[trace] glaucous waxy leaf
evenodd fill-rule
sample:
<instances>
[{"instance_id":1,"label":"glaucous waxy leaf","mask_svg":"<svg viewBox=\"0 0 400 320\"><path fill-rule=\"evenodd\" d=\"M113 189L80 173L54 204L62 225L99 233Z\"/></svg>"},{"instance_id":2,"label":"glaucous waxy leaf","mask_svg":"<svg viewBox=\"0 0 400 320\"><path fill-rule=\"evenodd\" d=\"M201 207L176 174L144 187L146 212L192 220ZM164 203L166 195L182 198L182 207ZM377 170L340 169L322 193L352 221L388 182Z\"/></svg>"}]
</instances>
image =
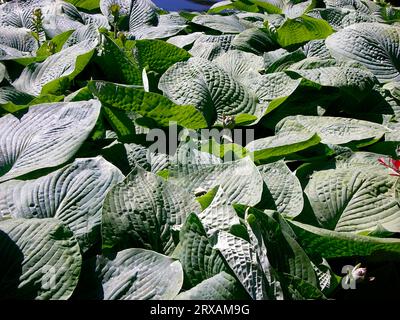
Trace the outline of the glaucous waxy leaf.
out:
<instances>
[{"instance_id":1,"label":"glaucous waxy leaf","mask_svg":"<svg viewBox=\"0 0 400 320\"><path fill-rule=\"evenodd\" d=\"M235 37L235 35L226 34L228 35L200 35L195 41L190 51L189 52L192 56L209 60L211 61L217 57L233 49L234 47L232 43Z\"/></svg>"},{"instance_id":2,"label":"glaucous waxy leaf","mask_svg":"<svg viewBox=\"0 0 400 320\"><path fill-rule=\"evenodd\" d=\"M183 282L183 271L180 262L169 257L156 252L137 248L132 248L118 252L116 256L112 259L98 255L97 264L97 272L102 283L104 300L170 300L175 298L181 289Z\"/></svg>"},{"instance_id":3,"label":"glaucous waxy leaf","mask_svg":"<svg viewBox=\"0 0 400 320\"><path fill-rule=\"evenodd\" d=\"M26 180L10 180L0 184L0 193L4 195L0 200L0 217L5 216L29 219L38 218L42 219L49 218L55 218L63 222L75 235L83 251L85 251L100 240L101 211L104 199L110 188L115 184L121 181L124 177L118 169L100 157L89 159L78 159L71 164L38 179Z\"/></svg>"},{"instance_id":4,"label":"glaucous waxy leaf","mask_svg":"<svg viewBox=\"0 0 400 320\"><path fill-rule=\"evenodd\" d=\"M304 204L303 194L301 184L295 175L288 167L283 160L282 160L268 164L263 165L256 167L258 168L269 191L273 199L276 210L284 216L292 218L298 215L302 212Z\"/></svg>"},{"instance_id":5,"label":"glaucous waxy leaf","mask_svg":"<svg viewBox=\"0 0 400 320\"><path fill-rule=\"evenodd\" d=\"M82 258L80 252L79 246L71 231L57 219L10 219L0 220L0 257L2 262L0 266L0 299L11 299L64 300L69 299L78 283L81 269Z\"/></svg>"},{"instance_id":6,"label":"glaucous waxy leaf","mask_svg":"<svg viewBox=\"0 0 400 320\"><path fill-rule=\"evenodd\" d=\"M360 165L354 166L315 172L312 176L305 190L316 219L321 227L340 232L359 232L373 229L379 224L389 231L400 232L400 207L395 195L398 191L397 178L389 175L389 173L383 166L380 168L376 166L364 165Z\"/></svg>"},{"instance_id":7,"label":"glaucous waxy leaf","mask_svg":"<svg viewBox=\"0 0 400 320\"><path fill-rule=\"evenodd\" d=\"M69 84L86 66L90 60L97 45L97 40L91 39L87 39L50 56L43 63L35 63L28 66L23 70L19 78L13 82L13 86L17 89L36 96L42 93L56 93L60 91L64 91Z\"/></svg>"},{"instance_id":8,"label":"glaucous waxy leaf","mask_svg":"<svg viewBox=\"0 0 400 320\"><path fill-rule=\"evenodd\" d=\"M33 37L30 30L26 28L19 28L8 26L6 27L0 27L0 60L10 60L14 59L27 57L34 56L35 52L38 48L38 44L37 40Z\"/></svg>"},{"instance_id":9,"label":"glaucous waxy leaf","mask_svg":"<svg viewBox=\"0 0 400 320\"><path fill-rule=\"evenodd\" d=\"M154 174L137 167L128 175L124 181L114 186L108 194L104 202L103 211L102 233L103 237L103 247L117 250L134 247L149 249L169 255L175 248L173 234L185 220L187 215L193 212L200 212L201 209L194 196L182 188Z\"/></svg>"},{"instance_id":10,"label":"glaucous waxy leaf","mask_svg":"<svg viewBox=\"0 0 400 320\"><path fill-rule=\"evenodd\" d=\"M238 17L235 15L224 16L218 15L199 15L193 18L192 23L198 24L218 31L223 33L230 34L239 33L245 30L246 28L240 21Z\"/></svg>"},{"instance_id":11,"label":"glaucous waxy leaf","mask_svg":"<svg viewBox=\"0 0 400 320\"><path fill-rule=\"evenodd\" d=\"M269 283L269 295L273 294L275 298L279 298L282 289L285 299L306 299L309 289L318 299L324 296L319 290L318 280L312 262L305 252L295 239L295 235L289 226L278 213L269 211L263 212L253 208L249 208L246 212L246 219L249 225L250 236L252 245L256 248L264 271ZM304 284L296 286L292 286L294 281Z\"/></svg>"},{"instance_id":12,"label":"glaucous waxy leaf","mask_svg":"<svg viewBox=\"0 0 400 320\"><path fill-rule=\"evenodd\" d=\"M300 116L291 116L287 117L277 124L276 129L278 133L286 130L285 127L295 128L299 128L299 132L303 131L302 127L311 132L317 133L320 137L323 144L347 144L353 142L360 144L369 143L380 139L389 129L382 125L376 123L350 118L332 117L304 116L298 115Z\"/></svg>"},{"instance_id":13,"label":"glaucous waxy leaf","mask_svg":"<svg viewBox=\"0 0 400 320\"><path fill-rule=\"evenodd\" d=\"M229 231L232 226L240 224L239 218L236 212L232 206L228 203L228 199L225 193L219 186L212 201L207 208L200 213L198 215L206 231L209 236L221 230Z\"/></svg>"},{"instance_id":14,"label":"glaucous waxy leaf","mask_svg":"<svg viewBox=\"0 0 400 320\"><path fill-rule=\"evenodd\" d=\"M12 179L40 169L55 167L68 161L78 150L95 126L100 111L101 103L95 100L78 102L43 104L31 107L21 115L8 114L0 118L0 182Z\"/></svg>"},{"instance_id":15,"label":"glaucous waxy leaf","mask_svg":"<svg viewBox=\"0 0 400 320\"><path fill-rule=\"evenodd\" d=\"M334 58L349 61L356 61L368 68L379 80L384 83L392 81L398 81L400 78L400 74L398 66L399 52L400 48L399 31L397 27L387 25L378 23L358 23L349 26L332 35L326 39L326 44Z\"/></svg>"},{"instance_id":16,"label":"glaucous waxy leaf","mask_svg":"<svg viewBox=\"0 0 400 320\"><path fill-rule=\"evenodd\" d=\"M203 164L198 165L194 164L177 164L168 170L168 180L184 188L193 193L198 189L209 190L219 185L224 191L228 199L228 204L238 203L253 206L257 204L261 199L263 181L261 176L250 157L247 157L240 160L209 165Z\"/></svg>"},{"instance_id":17,"label":"glaucous waxy leaf","mask_svg":"<svg viewBox=\"0 0 400 320\"><path fill-rule=\"evenodd\" d=\"M257 115L261 114L261 106L258 105L258 99L254 93L245 87L233 76L224 70L216 64L201 58L192 58L185 62L178 62L166 71L160 79L159 88L168 97L177 104L186 104L193 105L204 114L209 124L213 123L217 120L221 123L224 116L233 116L241 114L246 114Z\"/></svg>"},{"instance_id":18,"label":"glaucous waxy leaf","mask_svg":"<svg viewBox=\"0 0 400 320\"><path fill-rule=\"evenodd\" d=\"M227 232L222 231L218 233L218 240L214 248L218 249L224 258L252 299L257 300L263 300L268 299L266 291L266 286L265 279L257 258L256 252L250 243Z\"/></svg>"}]
</instances>

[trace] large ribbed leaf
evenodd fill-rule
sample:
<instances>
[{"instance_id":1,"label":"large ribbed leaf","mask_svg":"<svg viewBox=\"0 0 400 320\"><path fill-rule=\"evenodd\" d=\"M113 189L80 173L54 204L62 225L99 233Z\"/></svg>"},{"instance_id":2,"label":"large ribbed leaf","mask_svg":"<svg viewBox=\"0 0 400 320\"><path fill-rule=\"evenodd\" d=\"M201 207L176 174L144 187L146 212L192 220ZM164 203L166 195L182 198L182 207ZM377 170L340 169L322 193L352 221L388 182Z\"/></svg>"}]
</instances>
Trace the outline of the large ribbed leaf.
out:
<instances>
[{"instance_id":1,"label":"large ribbed leaf","mask_svg":"<svg viewBox=\"0 0 400 320\"><path fill-rule=\"evenodd\" d=\"M176 12L173 12L168 14L164 14L158 17L158 24L155 26L146 26L138 29L134 32L130 32L128 36L133 37L136 39L164 39L169 37L174 36L184 30L187 26L187 21Z\"/></svg>"},{"instance_id":2,"label":"large ribbed leaf","mask_svg":"<svg viewBox=\"0 0 400 320\"><path fill-rule=\"evenodd\" d=\"M299 181L287 166L283 160L281 160L274 163L258 166L259 170L268 189L271 194L276 210L284 216L290 217L294 217L298 215L302 212L304 204L302 189Z\"/></svg>"},{"instance_id":3,"label":"large ribbed leaf","mask_svg":"<svg viewBox=\"0 0 400 320\"><path fill-rule=\"evenodd\" d=\"M0 118L0 181L4 181L21 176L36 170L45 168L54 167L63 164L73 156L89 135L97 120L100 110L100 103L94 99L89 101L65 103L43 104L35 106L29 108L27 112L21 115L17 115L9 114Z\"/></svg>"},{"instance_id":4,"label":"large ribbed leaf","mask_svg":"<svg viewBox=\"0 0 400 320\"><path fill-rule=\"evenodd\" d=\"M224 33L230 34L235 33L239 33L245 30L246 28L240 21L236 15L225 16L217 15L199 15L194 17L192 21L193 23L201 25L218 31Z\"/></svg>"},{"instance_id":5,"label":"large ribbed leaf","mask_svg":"<svg viewBox=\"0 0 400 320\"><path fill-rule=\"evenodd\" d=\"M43 62L30 65L25 68L18 79L13 84L17 89L33 95L38 95L41 93L54 93L65 90L69 84L70 81L83 70L91 58L98 41L89 39L83 41L49 57Z\"/></svg>"},{"instance_id":6,"label":"large ribbed leaf","mask_svg":"<svg viewBox=\"0 0 400 320\"><path fill-rule=\"evenodd\" d=\"M172 121L184 127L195 129L207 127L207 123L202 113L191 105L177 105L167 98L159 94L150 92L146 92L142 89L134 86L121 85L113 83L101 81L90 81L88 87L93 95L99 98L105 105L126 111L131 111L142 116L150 118L156 122L160 126L168 127Z\"/></svg>"},{"instance_id":7,"label":"large ribbed leaf","mask_svg":"<svg viewBox=\"0 0 400 320\"><path fill-rule=\"evenodd\" d=\"M0 257L2 262L0 266L0 299L36 299L40 300L57 299L63 300L69 298L73 292L78 282L81 269L82 260L78 244L71 231L67 228L57 219L7 219L0 222Z\"/></svg>"},{"instance_id":8,"label":"large ribbed leaf","mask_svg":"<svg viewBox=\"0 0 400 320\"><path fill-rule=\"evenodd\" d=\"M189 52L192 56L209 60L211 61L217 57L230 50L234 48L232 42L235 37L234 35L228 35L200 35L194 43L192 48Z\"/></svg>"},{"instance_id":9,"label":"large ribbed leaf","mask_svg":"<svg viewBox=\"0 0 400 320\"><path fill-rule=\"evenodd\" d=\"M329 229L342 232L357 232L374 229L379 225L391 231L396 232L400 232L400 207L395 196L398 186L396 183L397 178L389 175L386 169L373 166L357 164L357 167L344 168L321 171L314 173L305 190L316 218L320 226Z\"/></svg>"},{"instance_id":10,"label":"large ribbed leaf","mask_svg":"<svg viewBox=\"0 0 400 320\"><path fill-rule=\"evenodd\" d=\"M250 158L247 157L240 160L211 165L178 164L169 169L168 180L194 193L196 192L196 189L209 190L219 185L224 191L228 199L228 204L238 203L252 206L257 204L261 199L263 181L261 176L256 167Z\"/></svg>"},{"instance_id":11,"label":"large ribbed leaf","mask_svg":"<svg viewBox=\"0 0 400 320\"><path fill-rule=\"evenodd\" d=\"M174 298L179 292L183 283L183 272L180 262L156 252L135 248L120 251L113 259L99 256L97 263L97 271L102 282L104 299L107 300L169 300Z\"/></svg>"},{"instance_id":12,"label":"large ribbed leaf","mask_svg":"<svg viewBox=\"0 0 400 320\"><path fill-rule=\"evenodd\" d=\"M30 219L35 218L49 218L53 217L64 222L72 231L79 242L84 251L100 240L100 234L101 212L104 199L112 185L122 180L124 177L118 169L99 157L91 159L79 159L72 164L35 180L11 180L0 184L0 193L5 196L0 199L0 217L9 215L13 217Z\"/></svg>"},{"instance_id":13,"label":"large ribbed leaf","mask_svg":"<svg viewBox=\"0 0 400 320\"><path fill-rule=\"evenodd\" d=\"M194 287L190 289L179 294L176 298L176 300L213 300L211 301L220 300L244 300L249 298L247 293L237 279L223 271L214 276L203 281Z\"/></svg>"},{"instance_id":14,"label":"large ribbed leaf","mask_svg":"<svg viewBox=\"0 0 400 320\"><path fill-rule=\"evenodd\" d=\"M0 27L0 60L8 60L26 57L33 56L38 48L38 44L36 40L32 35L30 30L25 28L4 27Z\"/></svg>"},{"instance_id":15,"label":"large ribbed leaf","mask_svg":"<svg viewBox=\"0 0 400 320\"><path fill-rule=\"evenodd\" d=\"M261 300L268 299L266 291L266 285L262 270L258 263L256 251L250 243L240 238L234 236L226 232L222 231L218 234L218 241L214 248L219 250L228 264L251 297L255 300Z\"/></svg>"},{"instance_id":16,"label":"large ribbed leaf","mask_svg":"<svg viewBox=\"0 0 400 320\"><path fill-rule=\"evenodd\" d=\"M293 232L279 214L272 212L263 212L250 208L245 216L250 227L252 243L258 249L257 251L263 264L263 269L271 285L271 290L277 285L275 282L279 281L280 285L277 287L282 287L285 298L300 299L314 298L315 293L321 297L321 293L318 294L318 281L312 264L308 256L294 238ZM305 282L305 286L296 286L292 287L292 281ZM315 287L311 292L312 296L307 296L311 293L306 289L310 287ZM294 292L299 289L299 292Z\"/></svg>"},{"instance_id":17,"label":"large ribbed leaf","mask_svg":"<svg viewBox=\"0 0 400 320\"><path fill-rule=\"evenodd\" d=\"M218 187L218 189L211 203L205 210L198 214L198 216L207 232L208 236L218 231L221 230L229 231L232 226L240 224L239 218L236 212L232 206L228 204L228 199L222 188Z\"/></svg>"},{"instance_id":18,"label":"large ribbed leaf","mask_svg":"<svg viewBox=\"0 0 400 320\"><path fill-rule=\"evenodd\" d=\"M203 281L216 275L223 271L228 272L229 271L220 253L215 249L213 247L199 218L193 213L187 216L186 223L182 226L179 236L180 241L173 255L175 258L179 259L182 265L185 276L184 282L186 287L192 287L197 285Z\"/></svg>"},{"instance_id":19,"label":"large ribbed leaf","mask_svg":"<svg viewBox=\"0 0 400 320\"><path fill-rule=\"evenodd\" d=\"M231 75L217 65L204 59L196 58L192 58L187 61L177 63L169 69L160 79L159 88L173 101L179 104L188 104L193 105L204 113L210 125L217 119L221 123L224 116L234 116L242 113L247 114L256 115L260 115L260 108L258 105L258 100L254 93L247 89L237 80Z\"/></svg>"},{"instance_id":20,"label":"large ribbed leaf","mask_svg":"<svg viewBox=\"0 0 400 320\"><path fill-rule=\"evenodd\" d=\"M398 28L378 23L359 23L350 26L332 35L326 40L326 44L334 57L338 59L342 59L347 61L351 60L359 62L367 68L382 82L396 81L400 80L399 65L400 39L399 41L400 34Z\"/></svg>"},{"instance_id":21,"label":"large ribbed leaf","mask_svg":"<svg viewBox=\"0 0 400 320\"><path fill-rule=\"evenodd\" d=\"M285 132L287 128L299 127L299 133L305 130L300 128L302 126L310 132L316 132L320 137L322 143L329 144L346 144L351 142L366 143L370 143L380 139L389 129L381 125L371 122L351 118L329 117L307 116L300 116L291 116L284 119L279 123L277 125L276 129L280 132Z\"/></svg>"},{"instance_id":22,"label":"large ribbed leaf","mask_svg":"<svg viewBox=\"0 0 400 320\"><path fill-rule=\"evenodd\" d=\"M133 247L139 247L156 251L161 253L170 254L175 248L173 233L185 220L187 215L192 212L200 212L200 206L196 201L194 195L190 195L187 191L157 176L138 167L129 174L125 180L112 188L104 202L102 231L104 248L123 249Z\"/></svg>"},{"instance_id":23,"label":"large ribbed leaf","mask_svg":"<svg viewBox=\"0 0 400 320\"><path fill-rule=\"evenodd\" d=\"M333 87L338 88L347 95L352 96L361 101L367 93L372 90L377 81L373 74L367 70L355 66L349 63L346 63L335 65L329 60L321 60L312 58L310 59L306 59L293 65L286 71L290 76L295 77L299 76L305 79L325 87Z\"/></svg>"}]
</instances>

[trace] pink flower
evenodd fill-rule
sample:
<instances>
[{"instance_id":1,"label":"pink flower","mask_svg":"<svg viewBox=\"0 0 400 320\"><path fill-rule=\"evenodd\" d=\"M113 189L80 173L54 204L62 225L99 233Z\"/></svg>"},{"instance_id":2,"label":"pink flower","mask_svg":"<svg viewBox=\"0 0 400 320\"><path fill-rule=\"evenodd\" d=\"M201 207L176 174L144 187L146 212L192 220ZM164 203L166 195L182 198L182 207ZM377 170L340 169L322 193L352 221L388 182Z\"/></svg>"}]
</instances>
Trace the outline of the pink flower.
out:
<instances>
[{"instance_id":1,"label":"pink flower","mask_svg":"<svg viewBox=\"0 0 400 320\"><path fill-rule=\"evenodd\" d=\"M389 163L386 163L383 157L378 159L379 162L386 167L392 170L394 173L389 174L393 176L399 176L400 178L400 160L396 160L392 159L389 160Z\"/></svg>"}]
</instances>

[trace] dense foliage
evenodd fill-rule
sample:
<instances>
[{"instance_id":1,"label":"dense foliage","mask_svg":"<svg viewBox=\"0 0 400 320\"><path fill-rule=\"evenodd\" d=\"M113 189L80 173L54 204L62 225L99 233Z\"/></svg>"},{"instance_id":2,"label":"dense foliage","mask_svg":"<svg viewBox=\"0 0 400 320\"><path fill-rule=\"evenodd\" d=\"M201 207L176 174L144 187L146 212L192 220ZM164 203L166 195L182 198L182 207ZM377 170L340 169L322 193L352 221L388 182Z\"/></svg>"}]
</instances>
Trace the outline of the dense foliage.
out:
<instances>
[{"instance_id":1,"label":"dense foliage","mask_svg":"<svg viewBox=\"0 0 400 320\"><path fill-rule=\"evenodd\" d=\"M148 0L13 0L0 6L0 298L34 299L318 299L352 297L395 297L400 287L399 267L400 247L400 195L398 149L400 142L400 9L368 0L235 0L218 2L207 13L165 12ZM194 134L205 128L223 130L218 141ZM164 150L154 150L150 135L165 133ZM232 129L242 133L251 132L255 138L245 142L230 133ZM171 131L187 129L176 151L171 147L177 140Z\"/></svg>"}]
</instances>

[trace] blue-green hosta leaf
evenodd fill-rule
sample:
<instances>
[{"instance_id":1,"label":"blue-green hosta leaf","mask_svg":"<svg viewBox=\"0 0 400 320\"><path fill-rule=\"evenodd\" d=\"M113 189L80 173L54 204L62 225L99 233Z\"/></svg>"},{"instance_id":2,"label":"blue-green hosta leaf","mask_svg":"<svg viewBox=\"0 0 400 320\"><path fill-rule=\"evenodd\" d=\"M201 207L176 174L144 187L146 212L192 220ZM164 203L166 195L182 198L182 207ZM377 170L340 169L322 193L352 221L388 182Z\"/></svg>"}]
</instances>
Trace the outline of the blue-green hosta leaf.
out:
<instances>
[{"instance_id":1,"label":"blue-green hosta leaf","mask_svg":"<svg viewBox=\"0 0 400 320\"><path fill-rule=\"evenodd\" d=\"M239 33L245 30L246 28L240 21L238 17L235 15L224 16L220 15L199 15L193 18L192 23L198 24L218 31L222 33L231 34Z\"/></svg>"},{"instance_id":2,"label":"blue-green hosta leaf","mask_svg":"<svg viewBox=\"0 0 400 320\"><path fill-rule=\"evenodd\" d=\"M257 97L262 101L271 101L278 98L288 97L299 87L301 83L301 79L294 79L289 76L284 72L275 72L270 74L260 75L254 74L252 79L250 76L243 81L245 81L244 85L257 95ZM269 106L266 111L268 114L271 110Z\"/></svg>"},{"instance_id":3,"label":"blue-green hosta leaf","mask_svg":"<svg viewBox=\"0 0 400 320\"><path fill-rule=\"evenodd\" d=\"M99 241L102 204L107 193L113 184L121 181L124 177L118 169L98 156L91 159L78 159L73 163L38 179L28 180L11 180L0 184L0 193L4 195L0 201L0 217L9 215L15 218L24 218L28 219L37 218L56 218L66 224L71 230L79 242L82 250L86 250Z\"/></svg>"},{"instance_id":4,"label":"blue-green hosta leaf","mask_svg":"<svg viewBox=\"0 0 400 320\"><path fill-rule=\"evenodd\" d=\"M291 116L287 117L277 124L276 129L279 132L287 130L284 128L298 128L300 133L302 127L306 129L310 132L316 132L320 137L322 143L327 144L338 144L338 145L356 142L360 145L365 143L368 144L378 140L387 132L391 130L383 126L375 123L357 119L336 117L300 116Z\"/></svg>"},{"instance_id":5,"label":"blue-green hosta leaf","mask_svg":"<svg viewBox=\"0 0 400 320\"><path fill-rule=\"evenodd\" d=\"M91 24L81 26L72 33L64 44L62 48L63 49L65 49L86 40L89 40L94 43L98 43L100 38L100 35L97 29L98 29L96 25L91 23Z\"/></svg>"},{"instance_id":6,"label":"blue-green hosta leaf","mask_svg":"<svg viewBox=\"0 0 400 320\"><path fill-rule=\"evenodd\" d=\"M303 194L301 185L294 173L292 173L283 160L272 163L256 167L258 168L269 191L274 201L274 203L278 212L287 217L292 218L298 215L302 212L304 204Z\"/></svg>"},{"instance_id":7,"label":"blue-green hosta leaf","mask_svg":"<svg viewBox=\"0 0 400 320\"><path fill-rule=\"evenodd\" d=\"M211 61L217 57L234 48L232 43L235 37L234 35L200 35L196 40L193 45L193 46L189 52L192 56L206 59Z\"/></svg>"},{"instance_id":8,"label":"blue-green hosta leaf","mask_svg":"<svg viewBox=\"0 0 400 320\"><path fill-rule=\"evenodd\" d=\"M64 103L43 104L31 107L21 116L9 114L0 118L0 181L4 181L24 175L39 169L54 167L62 164L69 160L77 151L93 129L99 115L101 105L99 101L93 100L88 101Z\"/></svg>"},{"instance_id":9,"label":"blue-green hosta leaf","mask_svg":"<svg viewBox=\"0 0 400 320\"><path fill-rule=\"evenodd\" d=\"M398 258L400 254L400 240L393 238L383 238L364 236L346 232L338 232L320 228L294 221L290 221L289 223L296 234L296 239L310 256L323 257L327 259L341 257L368 256L388 254Z\"/></svg>"},{"instance_id":10,"label":"blue-green hosta leaf","mask_svg":"<svg viewBox=\"0 0 400 320\"><path fill-rule=\"evenodd\" d=\"M144 4L148 1L125 0L100 0L100 9L102 13L108 20L110 24L114 24L114 19L111 12L111 6L114 5L118 6L119 8L118 12L120 17L129 17L131 12L132 1L133 2L137 2L137 4ZM145 12L143 12L143 17L139 17L143 19L138 20L139 23L143 23L146 21ZM149 15L154 14L152 10L149 14Z\"/></svg>"},{"instance_id":11,"label":"blue-green hosta leaf","mask_svg":"<svg viewBox=\"0 0 400 320\"><path fill-rule=\"evenodd\" d=\"M82 260L78 244L71 231L56 219L7 219L0 221L0 255L2 263L0 267L0 297L6 299L66 300L71 296L79 280Z\"/></svg>"},{"instance_id":12,"label":"blue-green hosta leaf","mask_svg":"<svg viewBox=\"0 0 400 320\"><path fill-rule=\"evenodd\" d=\"M400 33L397 27L376 23L358 23L345 28L327 38L326 44L334 58L349 61L355 61L360 63L367 68L383 83L400 80L399 63L398 63L400 47Z\"/></svg>"},{"instance_id":13,"label":"blue-green hosta leaf","mask_svg":"<svg viewBox=\"0 0 400 320\"><path fill-rule=\"evenodd\" d=\"M30 30L25 28L18 28L7 26L9 27L0 27L0 60L10 60L14 59L21 58L31 57L35 55L35 52L38 48L38 44L36 39L32 35Z\"/></svg>"},{"instance_id":14,"label":"blue-green hosta leaf","mask_svg":"<svg viewBox=\"0 0 400 320\"><path fill-rule=\"evenodd\" d=\"M45 2L41 8L43 16L43 28L45 32L48 37L52 38L59 34L60 34L69 30L74 30L80 27L84 22L83 18L77 8L71 4L63 1L48 1L48 3ZM27 13L32 14L32 11Z\"/></svg>"},{"instance_id":15,"label":"blue-green hosta leaf","mask_svg":"<svg viewBox=\"0 0 400 320\"><path fill-rule=\"evenodd\" d=\"M194 287L190 289L179 294L174 300L213 300L211 301L220 300L247 300L249 297L247 293L237 279L226 272L222 271L214 276L203 281Z\"/></svg>"},{"instance_id":16,"label":"blue-green hosta leaf","mask_svg":"<svg viewBox=\"0 0 400 320\"><path fill-rule=\"evenodd\" d=\"M202 32L196 32L185 35L179 35L172 37L167 40L167 44L168 43L172 44L180 48L184 48L191 45L197 40L198 40L200 36L204 35L204 33Z\"/></svg>"},{"instance_id":17,"label":"blue-green hosta leaf","mask_svg":"<svg viewBox=\"0 0 400 320\"><path fill-rule=\"evenodd\" d=\"M224 258L252 299L257 300L264 300L268 299L266 291L266 279L265 279L261 268L258 262L256 251L250 243L227 232L222 231L218 233L218 241L214 248L219 250Z\"/></svg>"},{"instance_id":18,"label":"blue-green hosta leaf","mask_svg":"<svg viewBox=\"0 0 400 320\"><path fill-rule=\"evenodd\" d=\"M140 28L133 32L129 32L128 36L132 36L136 39L163 39L171 37L176 35L182 31L187 27L187 21L176 12L170 13L159 16L158 20L158 24L154 26L148 26Z\"/></svg>"},{"instance_id":19,"label":"blue-green hosta leaf","mask_svg":"<svg viewBox=\"0 0 400 320\"><path fill-rule=\"evenodd\" d=\"M142 116L150 118L156 122L160 126L168 127L171 122L176 122L177 124L187 128L194 129L203 128L207 127L207 123L202 113L197 110L193 105L178 105L174 103L167 98L159 94L145 91L135 86L120 85L102 81L90 81L88 87L93 95L99 98L105 105L126 111L132 111Z\"/></svg>"},{"instance_id":20,"label":"blue-green hosta leaf","mask_svg":"<svg viewBox=\"0 0 400 320\"><path fill-rule=\"evenodd\" d=\"M211 235L221 230L229 231L232 226L240 224L239 218L236 212L232 206L228 203L228 199L222 188L218 187L218 189L212 201L208 207L200 213L198 215L208 235L212 236Z\"/></svg>"},{"instance_id":21,"label":"blue-green hosta leaf","mask_svg":"<svg viewBox=\"0 0 400 320\"><path fill-rule=\"evenodd\" d=\"M81 15L85 25L93 24L98 28L106 28L108 31L110 28L110 26L106 17L105 17L101 14L90 14L82 12L80 12Z\"/></svg>"},{"instance_id":22,"label":"blue-green hosta leaf","mask_svg":"<svg viewBox=\"0 0 400 320\"><path fill-rule=\"evenodd\" d=\"M97 264L97 271L101 279L103 290L104 300L170 300L175 298L181 289L183 282L183 271L180 262L156 252L137 248L122 250L112 260L105 257L98 257Z\"/></svg>"},{"instance_id":23,"label":"blue-green hosta leaf","mask_svg":"<svg viewBox=\"0 0 400 320\"><path fill-rule=\"evenodd\" d=\"M380 7L380 6L372 1L354 0L324 0L325 3L328 8L343 8L357 11L358 12L366 14L371 14Z\"/></svg>"},{"instance_id":24,"label":"blue-green hosta leaf","mask_svg":"<svg viewBox=\"0 0 400 320\"><path fill-rule=\"evenodd\" d=\"M196 58L192 58L185 62L180 62L168 69L160 79L159 88L168 97L177 104L187 104L195 106L198 110L202 111L208 122L212 124L217 119L219 123L223 121L224 116L233 116L241 114L259 115L263 112L258 104L258 99L255 94L246 88L230 74L221 68L216 64L204 59Z\"/></svg>"},{"instance_id":25,"label":"blue-green hosta leaf","mask_svg":"<svg viewBox=\"0 0 400 320\"><path fill-rule=\"evenodd\" d=\"M176 249L173 254L174 258L179 259L182 265L185 276L185 287L194 287L203 281L216 275L223 271L230 272L229 268L226 265L224 260L219 251L214 248L213 247L199 218L194 213L190 213L180 231L179 237L180 241Z\"/></svg>"},{"instance_id":26,"label":"blue-green hosta leaf","mask_svg":"<svg viewBox=\"0 0 400 320\"><path fill-rule=\"evenodd\" d=\"M315 172L312 176L305 190L316 218L320 226L324 228L341 232L359 232L373 229L379 224L389 231L400 232L400 207L395 195L398 187L397 183L397 178L389 175L388 171L384 167L380 168L376 166L362 165L355 167L333 169Z\"/></svg>"},{"instance_id":27,"label":"blue-green hosta leaf","mask_svg":"<svg viewBox=\"0 0 400 320\"><path fill-rule=\"evenodd\" d=\"M353 64L342 64L329 66L313 67L312 64L314 60L317 65L318 60L314 58L309 58L298 63L300 65L292 65L287 71L288 74L296 77L296 75L322 86L331 87L335 87L360 100L364 97L366 93L372 90L377 81L373 74L369 71L352 65ZM307 66L307 61L310 61L310 67ZM324 60L321 60L322 65Z\"/></svg>"},{"instance_id":28,"label":"blue-green hosta leaf","mask_svg":"<svg viewBox=\"0 0 400 320\"><path fill-rule=\"evenodd\" d=\"M3 63L0 63L0 84L7 76L7 72L6 68ZM1 101L0 103L2 103Z\"/></svg>"},{"instance_id":29,"label":"blue-green hosta leaf","mask_svg":"<svg viewBox=\"0 0 400 320\"><path fill-rule=\"evenodd\" d=\"M22 72L19 78L13 83L14 87L21 91L37 96L41 93L54 93L64 89L66 85L68 85L71 80L83 70L91 58L94 50L98 42L88 39L61 51L49 57L43 63L37 63L27 66Z\"/></svg>"},{"instance_id":30,"label":"blue-green hosta leaf","mask_svg":"<svg viewBox=\"0 0 400 320\"><path fill-rule=\"evenodd\" d=\"M250 229L251 242L257 249L260 261L263 261L264 271L271 285L270 288L276 290L281 287L283 291L285 298L298 299L306 299L313 298L315 293L319 298L323 296L319 291L317 279L312 262L294 237L294 233L283 219L280 214L273 212L262 212L255 209L249 208L246 214L246 219L249 225ZM306 282L306 288L313 287L316 289L312 290L312 296L308 296L310 290L303 290L304 285L298 285L302 282Z\"/></svg>"},{"instance_id":31,"label":"blue-green hosta leaf","mask_svg":"<svg viewBox=\"0 0 400 320\"><path fill-rule=\"evenodd\" d=\"M102 230L104 247L117 250L132 247L140 247L167 254L171 253L175 248L173 233L185 220L187 215L192 212L201 212L200 206L196 201L194 195L154 174L138 167L129 174L125 180L112 188L104 201Z\"/></svg>"},{"instance_id":32,"label":"blue-green hosta leaf","mask_svg":"<svg viewBox=\"0 0 400 320\"><path fill-rule=\"evenodd\" d=\"M232 50L216 58L213 62L217 64L221 68L240 81L248 74L258 73L264 69L264 65L263 58L254 54L237 50Z\"/></svg>"},{"instance_id":33,"label":"blue-green hosta leaf","mask_svg":"<svg viewBox=\"0 0 400 320\"><path fill-rule=\"evenodd\" d=\"M242 32L233 39L232 44L236 49L247 52L253 53L259 55L265 52L277 49L279 48L274 36L268 29L262 28L251 28Z\"/></svg>"},{"instance_id":34,"label":"blue-green hosta leaf","mask_svg":"<svg viewBox=\"0 0 400 320\"><path fill-rule=\"evenodd\" d=\"M323 19L327 21L335 30L339 30L350 25L365 22L377 22L377 17L357 11L347 9L333 8L328 8L326 9L316 9L309 13L312 17Z\"/></svg>"},{"instance_id":35,"label":"blue-green hosta leaf","mask_svg":"<svg viewBox=\"0 0 400 320\"><path fill-rule=\"evenodd\" d=\"M302 48L304 52L308 58L312 58L313 57L323 59L330 59L331 57L329 50L326 46L325 41L326 40L311 40L302 47Z\"/></svg>"},{"instance_id":36,"label":"blue-green hosta leaf","mask_svg":"<svg viewBox=\"0 0 400 320\"><path fill-rule=\"evenodd\" d=\"M329 24L325 20L313 18L305 15L294 19L287 19L284 24L277 29L277 40L279 44L283 47L288 47L292 45L304 43L311 40L320 39L324 39L331 34L332 34L333 30Z\"/></svg>"},{"instance_id":37,"label":"blue-green hosta leaf","mask_svg":"<svg viewBox=\"0 0 400 320\"><path fill-rule=\"evenodd\" d=\"M263 181L261 176L256 167L250 158L247 157L240 160L220 164L208 165L202 164L198 165L194 164L177 164L169 169L168 181L178 185L194 193L200 188L203 190L209 190L219 185L224 191L228 199L228 204L238 203L253 206L257 204L261 199Z\"/></svg>"}]
</instances>

